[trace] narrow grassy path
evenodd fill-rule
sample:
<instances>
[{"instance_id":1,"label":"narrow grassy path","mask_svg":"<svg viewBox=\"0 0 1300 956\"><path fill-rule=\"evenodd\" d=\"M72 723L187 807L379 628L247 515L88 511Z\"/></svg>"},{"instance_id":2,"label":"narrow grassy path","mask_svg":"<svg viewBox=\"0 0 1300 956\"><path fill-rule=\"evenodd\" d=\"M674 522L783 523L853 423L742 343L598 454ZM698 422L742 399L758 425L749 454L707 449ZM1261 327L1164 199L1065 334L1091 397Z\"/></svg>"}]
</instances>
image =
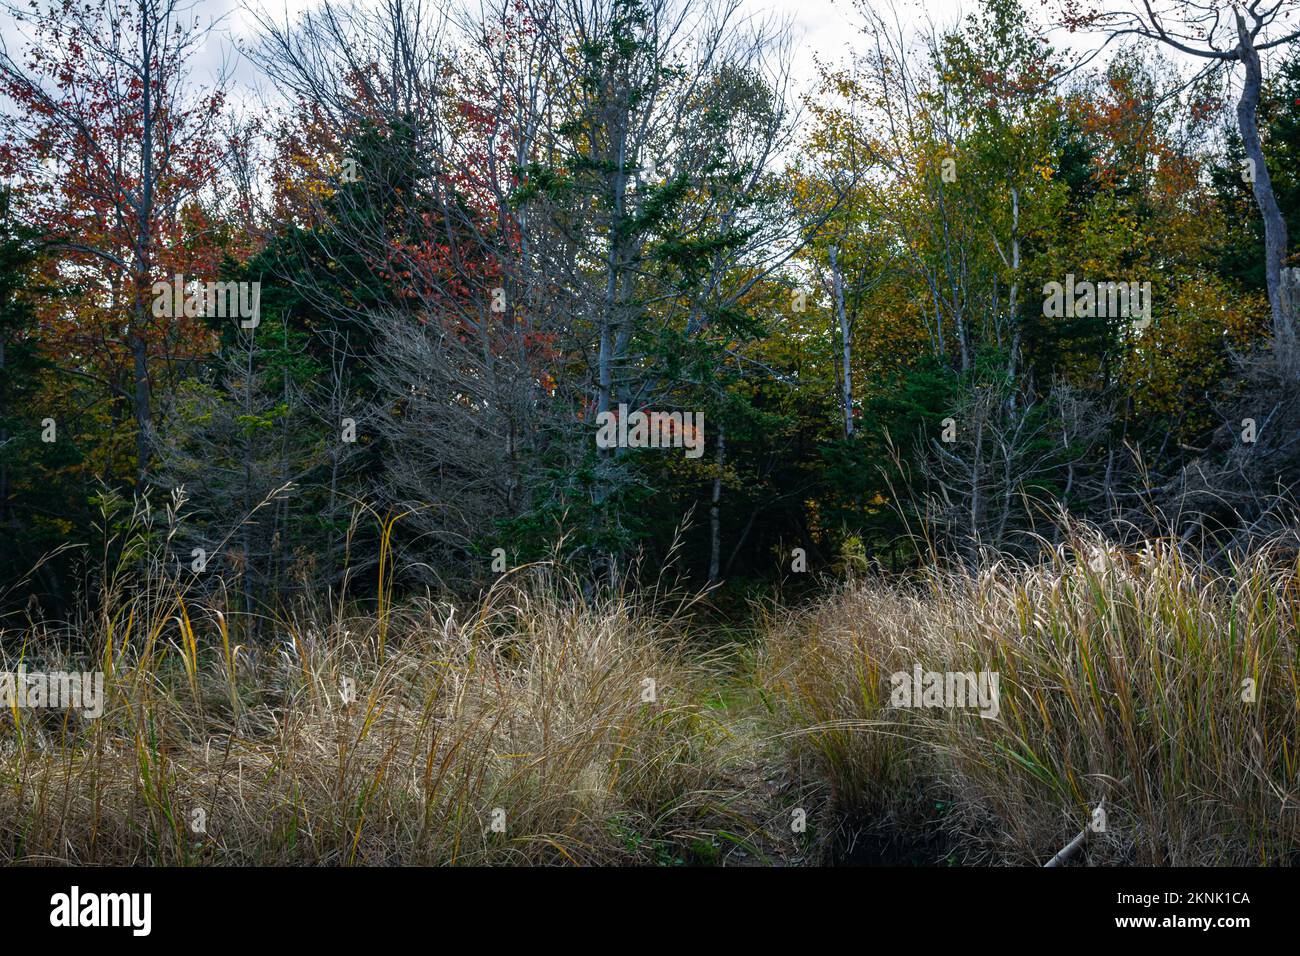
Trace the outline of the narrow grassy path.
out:
<instances>
[{"instance_id":1,"label":"narrow grassy path","mask_svg":"<svg viewBox=\"0 0 1300 956\"><path fill-rule=\"evenodd\" d=\"M726 794L726 815L736 821L735 829L719 833L721 866L800 866L815 863L807 835L792 828L797 803L795 782L791 778L784 756L773 739L768 713L748 675L728 675L706 702L724 737L718 778Z\"/></svg>"}]
</instances>

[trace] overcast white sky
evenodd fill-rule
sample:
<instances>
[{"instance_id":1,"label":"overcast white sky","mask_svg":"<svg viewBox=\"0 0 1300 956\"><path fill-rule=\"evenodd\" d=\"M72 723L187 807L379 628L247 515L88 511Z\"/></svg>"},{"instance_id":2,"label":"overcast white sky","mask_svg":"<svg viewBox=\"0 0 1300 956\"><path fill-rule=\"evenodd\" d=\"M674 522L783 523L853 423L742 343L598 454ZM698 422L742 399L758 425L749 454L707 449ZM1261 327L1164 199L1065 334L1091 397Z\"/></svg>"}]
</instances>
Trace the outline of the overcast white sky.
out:
<instances>
[{"instance_id":1,"label":"overcast white sky","mask_svg":"<svg viewBox=\"0 0 1300 956\"><path fill-rule=\"evenodd\" d=\"M833 64L845 62L851 50L862 43L858 25L861 19L852 0L741 0L743 12L755 16L774 14L791 22L794 60L792 67L796 80L806 84L815 74L814 59ZM249 42L256 36L257 25L248 7L266 11L280 21L287 15L291 20L321 0L194 0L194 9L201 18L224 18L220 29L195 67L196 80L215 71L237 41ZM939 26L949 26L978 6L978 0L870 0L874 5L892 6L901 21L918 23L928 20ZM236 65L234 98L246 101L258 76L250 65L233 58ZM1050 39L1059 48L1086 49L1098 42L1094 38L1055 32ZM11 53L22 45L6 15L0 17L0 34ZM1038 0L1020 0L1035 12L1042 8Z\"/></svg>"},{"instance_id":2,"label":"overcast white sky","mask_svg":"<svg viewBox=\"0 0 1300 956\"><path fill-rule=\"evenodd\" d=\"M805 84L815 76L815 58L827 63L845 62L853 45L859 41L859 15L854 8L854 0L740 0L743 14L759 17L772 14L790 23L794 61L791 68L797 81ZM199 82L216 75L224 61L233 68L232 100L250 104L255 98L253 86L261 81L257 71L234 52L238 43L250 44L258 34L258 26L252 10L263 11L278 22L295 20L304 11L320 4L321 0L192 0L194 11L201 21L220 20L220 25L194 63L193 78ZM904 21L928 17L940 24L954 23L963 10L973 9L977 0L875 0L879 3L892 3ZM23 37L7 14L0 10L0 38L13 55L23 47Z\"/></svg>"},{"instance_id":3,"label":"overcast white sky","mask_svg":"<svg viewBox=\"0 0 1300 956\"><path fill-rule=\"evenodd\" d=\"M794 44L794 73L802 80L814 76L814 56L825 62L841 62L846 58L852 44L858 41L858 15L851 0L742 0L742 11L752 15L775 14L790 21ZM223 18L220 29L196 66L196 78L219 67L224 52L228 55L235 41L252 41L258 30L249 8L266 11L280 21L287 15L291 21L305 10L318 4L321 0L195 0L194 9L201 19ZM963 10L974 9L972 0L876 0L887 3L892 2L904 20L927 17L940 24L955 22ZM21 41L8 17L0 15L0 32L10 52L15 52ZM238 80L254 78L247 64L238 64L236 76Z\"/></svg>"},{"instance_id":4,"label":"overcast white sky","mask_svg":"<svg viewBox=\"0 0 1300 956\"><path fill-rule=\"evenodd\" d=\"M741 0L742 12L757 18L769 13L789 20L794 44L793 72L797 79L806 82L815 77L815 58L831 64L844 62L855 45L861 45L860 16L853 0ZM209 16L226 16L223 26L228 38L249 41L256 35L257 27L249 7L272 13L276 19L293 18L321 0L196 0L198 10ZM965 14L977 9L979 0L870 0L873 4L885 9L892 8L903 23L929 21L940 27L953 25ZM1059 32L1052 34L1052 42L1059 48L1086 49L1096 44L1096 39ZM1041 9L1038 0L1020 0L1034 11ZM240 70L240 77L250 76L245 67ZM216 52L211 50L212 63L218 63Z\"/></svg>"},{"instance_id":5,"label":"overcast white sky","mask_svg":"<svg viewBox=\"0 0 1300 956\"><path fill-rule=\"evenodd\" d=\"M827 62L837 62L845 58L852 43L856 42L859 17L853 7L853 0L742 0L742 9L753 16L771 13L790 20L792 33L797 40L794 50L796 75L810 79L814 74L814 55ZM278 21L287 13L291 19L320 0L198 0L197 8L201 14L215 17L226 16L223 26L230 37L251 40L256 34L256 23L248 10L249 6L273 13ZM963 8L960 0L893 0L903 17L928 15L940 23L953 21ZM209 51L216 63L215 52Z\"/></svg>"},{"instance_id":6,"label":"overcast white sky","mask_svg":"<svg viewBox=\"0 0 1300 956\"><path fill-rule=\"evenodd\" d=\"M793 43L793 73L797 81L807 84L815 75L815 62L840 63L847 59L853 46L861 42L859 28L861 17L855 8L854 0L741 0L741 10L748 15L758 17L769 14L789 20ZM318 4L321 0L197 0L197 9L203 14L215 17L225 15L224 31L231 40L250 41L256 35L257 25L248 8L263 10L282 20L287 14L291 20L303 11ZM902 22L929 20L942 27L954 23L965 13L977 8L979 0L871 0L876 4L892 5ZM252 79L253 75L246 64L241 64L236 77ZM220 61L214 49L207 52L213 67Z\"/></svg>"}]
</instances>

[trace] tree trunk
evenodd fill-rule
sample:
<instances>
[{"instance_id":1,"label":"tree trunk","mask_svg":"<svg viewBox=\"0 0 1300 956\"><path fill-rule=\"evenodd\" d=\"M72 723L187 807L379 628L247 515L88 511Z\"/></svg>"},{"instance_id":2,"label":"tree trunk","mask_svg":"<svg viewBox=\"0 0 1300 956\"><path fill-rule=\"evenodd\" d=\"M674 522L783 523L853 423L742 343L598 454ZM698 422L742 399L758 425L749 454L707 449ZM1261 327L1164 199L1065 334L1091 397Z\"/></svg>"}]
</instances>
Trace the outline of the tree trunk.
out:
<instances>
[{"instance_id":1,"label":"tree trunk","mask_svg":"<svg viewBox=\"0 0 1300 956\"><path fill-rule=\"evenodd\" d=\"M1011 188L1012 212L1011 255L1011 270L1012 274L1008 310L1008 320L1012 330L1008 371L1010 379L1015 380L1018 368L1021 333L1018 311L1020 256L1019 221L1020 213L1018 188L1014 186ZM1016 400L1016 393L1013 389L1010 400L1013 408Z\"/></svg>"},{"instance_id":2,"label":"tree trunk","mask_svg":"<svg viewBox=\"0 0 1300 956\"><path fill-rule=\"evenodd\" d=\"M1237 106L1237 117L1246 155L1253 167L1253 194L1265 223L1265 273L1272 316L1275 356L1288 368L1294 368L1295 348L1295 334L1292 316L1285 300L1282 281L1282 269L1288 242L1286 225L1275 196L1264 156L1257 121L1257 110L1261 95L1262 75L1260 59L1248 31L1242 14L1238 11L1235 16L1239 38L1238 55L1245 67L1246 74L1242 94Z\"/></svg>"},{"instance_id":3,"label":"tree trunk","mask_svg":"<svg viewBox=\"0 0 1300 956\"><path fill-rule=\"evenodd\" d=\"M844 301L843 278L838 262L838 249L832 245L829 249L829 256L832 273L833 291L842 344L843 377L842 382L842 398L844 413L844 432L846 439L852 439L854 433L851 372L851 346L850 331Z\"/></svg>"},{"instance_id":4,"label":"tree trunk","mask_svg":"<svg viewBox=\"0 0 1300 956\"><path fill-rule=\"evenodd\" d=\"M137 429L137 489L143 491L147 475L152 439L151 401L148 368L148 347L146 291L151 288L154 165L153 148L154 117L153 88L158 77L152 31L159 25L148 5L141 1L141 34L140 67L144 75L141 87L142 124L141 129L141 177L140 196L136 211L135 260L135 290L133 322L129 332L129 346L132 352L134 387L134 413Z\"/></svg>"},{"instance_id":5,"label":"tree trunk","mask_svg":"<svg viewBox=\"0 0 1300 956\"><path fill-rule=\"evenodd\" d=\"M720 575L720 501L722 485L723 469L725 462L725 436L723 428L719 425L716 458L717 471L713 483L710 513L710 549L709 578L710 583L717 581Z\"/></svg>"},{"instance_id":6,"label":"tree trunk","mask_svg":"<svg viewBox=\"0 0 1300 956\"><path fill-rule=\"evenodd\" d=\"M133 360L133 375L134 381L133 412L136 424L137 472L137 487L143 491L147 475L152 435L151 403L148 373L147 338L143 328L143 299L137 294L136 311L136 321L130 330L129 342Z\"/></svg>"},{"instance_id":7,"label":"tree trunk","mask_svg":"<svg viewBox=\"0 0 1300 956\"><path fill-rule=\"evenodd\" d=\"M0 424L0 528L10 529L9 483L9 455L2 453L10 439L9 430ZM4 339L0 336L0 383L3 383L6 360ZM6 420L8 411L3 390L0 390L0 422Z\"/></svg>"}]
</instances>

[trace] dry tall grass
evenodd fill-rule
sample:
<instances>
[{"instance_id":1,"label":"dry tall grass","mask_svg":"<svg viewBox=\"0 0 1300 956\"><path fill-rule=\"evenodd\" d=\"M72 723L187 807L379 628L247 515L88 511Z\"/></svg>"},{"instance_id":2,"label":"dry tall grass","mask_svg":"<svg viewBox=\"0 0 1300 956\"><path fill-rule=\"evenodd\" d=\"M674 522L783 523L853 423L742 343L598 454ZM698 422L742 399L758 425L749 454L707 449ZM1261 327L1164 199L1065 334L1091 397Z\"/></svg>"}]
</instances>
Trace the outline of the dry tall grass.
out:
<instances>
[{"instance_id":1,"label":"dry tall grass","mask_svg":"<svg viewBox=\"0 0 1300 956\"><path fill-rule=\"evenodd\" d=\"M1092 820L1104 797L1105 831L1091 833L1086 852L1089 862L1169 865L1286 864L1300 847L1300 687L1295 669L1300 578L1295 559L1264 549L1229 574L1216 573L1171 545L1156 542L1137 555L1117 551L1096 538L1080 537L1037 566L998 565L979 574L935 573L911 591L876 580L860 582L808 611L788 614L775 624L758 673L791 754L812 763L833 811L913 829L913 838L944 845L938 855L959 862L1043 863ZM1000 673L1000 718L987 720L971 710L891 707L889 675L919 663L927 670Z\"/></svg>"},{"instance_id":2,"label":"dry tall grass","mask_svg":"<svg viewBox=\"0 0 1300 956\"><path fill-rule=\"evenodd\" d=\"M801 862L837 849L828 834L856 828L907 852L876 852L883 859L1041 864L1093 819L1104 798L1105 828L1086 842L1088 862L1274 864L1292 862L1300 841L1300 686L1295 663L1300 567L1280 549L1263 549L1226 575L1164 542L1132 555L1082 535L1036 566L1004 563L976 574L933 572L911 587L873 578L856 582L810 609L778 612L757 647L753 696L709 658L691 627L691 601L653 589L589 599L551 566L521 569L468 606L423 599L392 605L385 575L378 608L304 607L271 619L257 642L241 637L248 620L224 614L220 588L199 592L166 554L167 530L152 528L147 513L114 535L93 611L67 626L0 621L1 670L103 672L104 715L90 720L71 710L13 708L0 723L0 863L427 864ZM1000 676L1000 715L988 720L970 710L893 708L888 677L919 664L927 671L994 671ZM808 837L788 832L792 812L808 808ZM771 766L784 756L796 773L791 786Z\"/></svg>"},{"instance_id":3,"label":"dry tall grass","mask_svg":"<svg viewBox=\"0 0 1300 956\"><path fill-rule=\"evenodd\" d=\"M612 594L592 605L543 570L502 581L479 604L466 608L425 600L366 614L303 611L277 620L273 644L234 644L229 620L218 608L191 603L181 577L141 558L138 547L127 546L123 561L138 570L108 573L100 610L72 629L33 626L6 634L4 670L101 670L105 675L105 712L93 721L72 712L16 708L0 725L0 861L9 863L230 864L656 863L690 859L692 845L709 837L701 823L712 811L718 728L694 702L705 667L681 654L683 619L644 599ZM84 659L70 659L68 647L88 646Z\"/></svg>"}]
</instances>

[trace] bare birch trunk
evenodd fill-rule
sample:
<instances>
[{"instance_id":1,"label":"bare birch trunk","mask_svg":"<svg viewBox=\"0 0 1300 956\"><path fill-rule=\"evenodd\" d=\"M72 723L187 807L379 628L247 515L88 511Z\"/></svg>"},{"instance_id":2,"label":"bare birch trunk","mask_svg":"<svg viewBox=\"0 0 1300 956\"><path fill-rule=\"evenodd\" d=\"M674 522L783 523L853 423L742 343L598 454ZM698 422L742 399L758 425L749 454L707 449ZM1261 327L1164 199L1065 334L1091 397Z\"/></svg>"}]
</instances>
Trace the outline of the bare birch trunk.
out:
<instances>
[{"instance_id":1,"label":"bare birch trunk","mask_svg":"<svg viewBox=\"0 0 1300 956\"><path fill-rule=\"evenodd\" d=\"M842 396L844 415L844 434L847 439L852 439L854 434L851 369L851 346L850 331L844 301L843 278L838 261L838 249L832 245L829 250L835 305L842 342L842 361L843 365Z\"/></svg>"}]
</instances>

